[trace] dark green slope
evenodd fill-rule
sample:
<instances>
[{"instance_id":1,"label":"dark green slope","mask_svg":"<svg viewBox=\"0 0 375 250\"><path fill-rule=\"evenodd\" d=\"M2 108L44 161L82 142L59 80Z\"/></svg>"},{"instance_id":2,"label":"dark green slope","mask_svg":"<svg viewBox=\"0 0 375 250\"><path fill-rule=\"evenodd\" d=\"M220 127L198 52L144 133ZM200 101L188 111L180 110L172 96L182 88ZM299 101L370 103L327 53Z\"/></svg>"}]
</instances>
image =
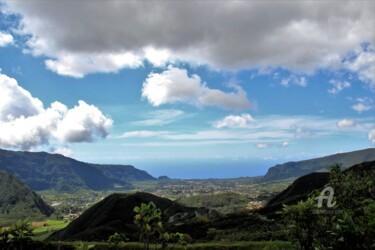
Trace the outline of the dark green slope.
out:
<instances>
[{"instance_id":1,"label":"dark green slope","mask_svg":"<svg viewBox=\"0 0 375 250\"><path fill-rule=\"evenodd\" d=\"M281 209L283 204L288 205L298 204L297 203L302 200L306 200L311 193L315 190L321 190L325 185L329 183L330 179L330 173L311 173L297 179L286 189L277 195L272 199L268 203L264 208L259 211L260 213L267 214L271 214ZM354 173L360 183L361 179L365 174L375 170L375 161L371 161L358 164L346 169L343 173Z\"/></svg>"},{"instance_id":2,"label":"dark green slope","mask_svg":"<svg viewBox=\"0 0 375 250\"><path fill-rule=\"evenodd\" d=\"M12 223L20 219L27 218L36 219L51 215L54 211L52 207L48 206L44 201L23 182L17 178L7 173L0 172L0 226L3 224Z\"/></svg>"},{"instance_id":3,"label":"dark green slope","mask_svg":"<svg viewBox=\"0 0 375 250\"><path fill-rule=\"evenodd\" d=\"M111 165L95 165L78 161L58 154L50 154L43 152L19 152L4 150L0 150L0 170L14 175L25 181L32 189L38 191L50 189L54 189L60 191L74 191L78 189L84 189L101 190L112 189L116 186L121 186L124 190L132 187L127 181L127 175L130 176L129 180L133 180L137 178L141 179L153 178L143 171L125 166L124 168L129 170L119 174L117 174L102 170L107 168L111 170ZM122 166L116 166L118 170Z\"/></svg>"},{"instance_id":4,"label":"dark green slope","mask_svg":"<svg viewBox=\"0 0 375 250\"><path fill-rule=\"evenodd\" d=\"M71 223L64 229L60 230L49 238L53 240L67 240L71 241L80 240L90 241L107 240L109 236L115 232L124 233L132 240L139 240L138 228L134 224L134 218L135 214L133 210L135 206L138 206L142 203L148 203L152 200L156 205L163 212L162 219L167 228L175 228L174 225L179 225L188 222L196 221L199 216L218 216L215 212L207 209L186 207L178 203L165 198L160 197L147 193L140 192L133 194L113 194L89 208L79 217Z\"/></svg>"},{"instance_id":5,"label":"dark green slope","mask_svg":"<svg viewBox=\"0 0 375 250\"><path fill-rule=\"evenodd\" d=\"M305 175L309 173L320 171L328 171L329 167L336 164L340 164L344 169L359 163L371 161L375 161L375 147L367 149L345 153L342 153L319 158L308 160L301 161L297 162L290 162L283 164L279 164L275 166L270 168L262 180L265 181L272 181L290 178L294 178L299 177Z\"/></svg>"}]
</instances>

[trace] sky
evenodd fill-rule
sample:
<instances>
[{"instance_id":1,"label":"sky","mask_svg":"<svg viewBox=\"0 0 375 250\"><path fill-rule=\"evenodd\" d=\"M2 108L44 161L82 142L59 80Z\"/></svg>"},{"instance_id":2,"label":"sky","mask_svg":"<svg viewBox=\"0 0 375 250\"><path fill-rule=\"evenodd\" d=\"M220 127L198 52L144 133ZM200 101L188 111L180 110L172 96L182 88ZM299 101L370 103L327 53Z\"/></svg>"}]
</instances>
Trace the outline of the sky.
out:
<instances>
[{"instance_id":1,"label":"sky","mask_svg":"<svg viewBox=\"0 0 375 250\"><path fill-rule=\"evenodd\" d=\"M375 1L244 1L181 0L107 1L88 0L72 1L43 0L13 1L0 0L0 148L12 150L43 151L62 154L85 162L131 164L156 176L165 175L176 178L223 178L262 175L274 164L375 147Z\"/></svg>"}]
</instances>

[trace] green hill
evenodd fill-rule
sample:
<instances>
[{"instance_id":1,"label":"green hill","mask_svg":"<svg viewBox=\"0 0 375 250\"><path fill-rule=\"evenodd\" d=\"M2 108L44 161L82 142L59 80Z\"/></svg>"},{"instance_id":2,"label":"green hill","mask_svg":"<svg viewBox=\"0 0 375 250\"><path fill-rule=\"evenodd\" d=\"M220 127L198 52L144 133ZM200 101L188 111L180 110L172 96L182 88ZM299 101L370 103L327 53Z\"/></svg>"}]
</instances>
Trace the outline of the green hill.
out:
<instances>
[{"instance_id":1,"label":"green hill","mask_svg":"<svg viewBox=\"0 0 375 250\"><path fill-rule=\"evenodd\" d=\"M359 163L371 161L375 161L375 148L371 148L367 149L345 153L341 153L314 159L307 160L296 162L291 162L280 164L270 168L266 174L262 179L262 181L272 181L290 178L294 178L302 176L313 172L322 171L328 172L328 168L333 165L337 164L341 165L344 169Z\"/></svg>"},{"instance_id":2,"label":"green hill","mask_svg":"<svg viewBox=\"0 0 375 250\"><path fill-rule=\"evenodd\" d=\"M18 177L23 180L34 190L39 191L53 189L59 191L73 191L80 189L105 190L120 186L123 189L128 189L133 186L127 181L142 179L140 180L153 179L153 177L146 173L131 166L111 165L96 165L82 162L57 154L50 154L43 152L20 152L4 150L0 150L0 171L7 172Z\"/></svg>"},{"instance_id":3,"label":"green hill","mask_svg":"<svg viewBox=\"0 0 375 250\"><path fill-rule=\"evenodd\" d=\"M0 226L12 223L20 219L28 218L33 219L39 219L52 214L54 210L45 203L40 196L39 196L34 192L23 182L17 178L7 173L0 172Z\"/></svg>"},{"instance_id":4,"label":"green hill","mask_svg":"<svg viewBox=\"0 0 375 250\"><path fill-rule=\"evenodd\" d=\"M166 228L175 228L187 222L191 223L198 220L200 216L213 217L219 215L213 211L207 209L186 207L178 203L168 199L156 196L152 194L142 192L138 192L133 194L112 194L88 209L82 215L72 222L65 228L55 233L50 238L54 240L67 240L71 241L80 240L90 241L107 240L109 236L115 232L124 233L132 240L139 240L139 230L134 224L134 218L135 214L133 210L135 206L138 206L142 203L148 203L152 200L162 212L162 221L167 224Z\"/></svg>"}]
</instances>

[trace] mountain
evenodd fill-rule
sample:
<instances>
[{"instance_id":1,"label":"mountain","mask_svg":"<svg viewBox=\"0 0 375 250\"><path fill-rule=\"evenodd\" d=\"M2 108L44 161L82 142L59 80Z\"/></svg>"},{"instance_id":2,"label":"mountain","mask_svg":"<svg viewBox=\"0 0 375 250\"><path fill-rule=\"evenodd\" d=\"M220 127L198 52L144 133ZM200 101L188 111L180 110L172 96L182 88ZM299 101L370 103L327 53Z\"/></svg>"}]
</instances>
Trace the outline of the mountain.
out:
<instances>
[{"instance_id":1,"label":"mountain","mask_svg":"<svg viewBox=\"0 0 375 250\"><path fill-rule=\"evenodd\" d=\"M50 189L54 189L58 191L74 191L79 189L105 190L120 187L127 190L133 186L127 180L128 175L130 180L136 179L134 176L146 178L154 178L144 172L130 166L126 166L98 165L81 162L58 154L51 154L43 152L20 152L4 150L0 150L0 171L4 171L16 176L25 181L33 190L38 191ZM122 167L125 171L119 171ZM113 170L114 168L117 172Z\"/></svg>"},{"instance_id":2,"label":"mountain","mask_svg":"<svg viewBox=\"0 0 375 250\"><path fill-rule=\"evenodd\" d=\"M46 204L41 197L34 192L23 182L19 179L7 173L0 172L0 225L5 224L12 223L20 219L29 218L40 218L51 215L53 213L54 209Z\"/></svg>"},{"instance_id":3,"label":"mountain","mask_svg":"<svg viewBox=\"0 0 375 250\"><path fill-rule=\"evenodd\" d=\"M359 163L375 160L375 148L366 149L357 151L336 154L319 158L295 162L291 162L280 164L270 168L266 174L262 179L262 181L272 181L290 178L294 178L302 176L312 172L323 171L327 172L329 167L336 164L340 164L344 169Z\"/></svg>"},{"instance_id":4,"label":"mountain","mask_svg":"<svg viewBox=\"0 0 375 250\"><path fill-rule=\"evenodd\" d=\"M133 166L129 165L106 165L92 164L90 165L102 171L107 177L118 179L126 182L131 181L143 181L154 180L157 178L155 178L146 172L147 171L137 169Z\"/></svg>"},{"instance_id":5,"label":"mountain","mask_svg":"<svg viewBox=\"0 0 375 250\"><path fill-rule=\"evenodd\" d=\"M263 214L271 214L281 209L283 204L288 205L298 204L297 203L302 200L306 200L313 191L322 189L325 185L329 183L330 179L330 173L311 173L304 176L300 177L293 182L289 187L277 195L272 199L268 203L265 207L258 211ZM344 173L354 173L359 182L365 174L375 170L375 161L371 161L358 164L344 170Z\"/></svg>"},{"instance_id":6,"label":"mountain","mask_svg":"<svg viewBox=\"0 0 375 250\"><path fill-rule=\"evenodd\" d=\"M148 193L140 192L132 194L112 194L88 209L82 215L72 222L65 228L52 235L49 239L58 240L67 240L71 241L78 240L92 241L105 240L115 232L124 233L132 240L139 240L139 230L134 224L134 218L135 214L133 210L135 206L139 206L143 203L148 203L151 201L155 203L157 207L161 209L162 213L162 220L166 227L170 229L187 222L191 223L198 220L200 216L214 217L219 215L213 211L208 209L187 207L168 199L160 197Z\"/></svg>"}]
</instances>

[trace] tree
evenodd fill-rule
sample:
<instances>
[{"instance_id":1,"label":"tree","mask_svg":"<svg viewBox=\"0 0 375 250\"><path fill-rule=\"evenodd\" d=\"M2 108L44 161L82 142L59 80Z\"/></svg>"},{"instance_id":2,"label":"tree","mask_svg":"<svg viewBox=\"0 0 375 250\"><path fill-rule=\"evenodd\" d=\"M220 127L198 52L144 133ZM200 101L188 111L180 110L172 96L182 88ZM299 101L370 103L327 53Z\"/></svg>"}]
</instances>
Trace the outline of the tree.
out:
<instances>
[{"instance_id":1,"label":"tree","mask_svg":"<svg viewBox=\"0 0 375 250\"><path fill-rule=\"evenodd\" d=\"M32 232L33 230L31 226L28 222L27 220L19 220L21 221L17 221L10 229L10 233L13 237L10 239L17 245L18 245L20 250L23 250L23 247L32 239L29 237L34 235Z\"/></svg>"},{"instance_id":2,"label":"tree","mask_svg":"<svg viewBox=\"0 0 375 250\"><path fill-rule=\"evenodd\" d=\"M288 233L289 239L293 242L302 250L308 250L313 249L313 242L317 235L318 223L317 216L314 212L317 208L316 203L313 199L309 199L306 201L302 201L295 205L291 206L286 206L283 208L283 212L286 216L285 217L285 221L288 227Z\"/></svg>"},{"instance_id":3,"label":"tree","mask_svg":"<svg viewBox=\"0 0 375 250\"><path fill-rule=\"evenodd\" d=\"M0 249L6 249L7 245L8 246L10 231L8 228L0 228Z\"/></svg>"},{"instance_id":4,"label":"tree","mask_svg":"<svg viewBox=\"0 0 375 250\"><path fill-rule=\"evenodd\" d=\"M155 242L163 237L163 227L161 219L161 211L152 201L147 204L143 203L142 202L140 207L136 206L133 211L137 213L134 217L134 223L139 227L141 232L140 239L144 244L144 249L149 250L150 243Z\"/></svg>"},{"instance_id":5,"label":"tree","mask_svg":"<svg viewBox=\"0 0 375 250\"><path fill-rule=\"evenodd\" d=\"M309 199L292 206L286 206L283 211L285 215L284 219L288 226L289 237L292 242L296 243L299 248L304 250L315 249L339 249L343 250L356 249L375 249L375 171L370 168L355 168L342 172L338 166L331 167L330 186L334 191L334 201L337 205L332 208L325 208L319 209L314 198L319 192L313 192Z\"/></svg>"}]
</instances>

